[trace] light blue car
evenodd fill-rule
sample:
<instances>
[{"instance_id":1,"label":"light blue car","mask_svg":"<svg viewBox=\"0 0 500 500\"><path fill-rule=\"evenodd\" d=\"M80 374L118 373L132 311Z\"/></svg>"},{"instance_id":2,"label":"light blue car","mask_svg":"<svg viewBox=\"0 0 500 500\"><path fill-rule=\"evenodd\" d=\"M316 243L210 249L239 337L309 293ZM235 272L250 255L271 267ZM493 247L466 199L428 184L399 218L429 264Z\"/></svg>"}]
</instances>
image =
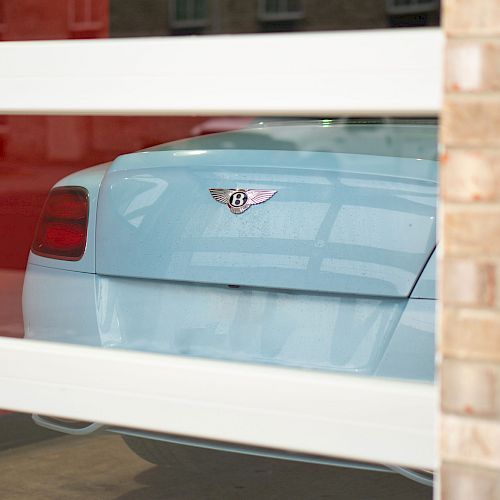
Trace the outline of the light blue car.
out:
<instances>
[{"instance_id":1,"label":"light blue car","mask_svg":"<svg viewBox=\"0 0 500 500\"><path fill-rule=\"evenodd\" d=\"M436 124L423 122L345 124L324 120L260 124L237 132L217 134L176 142L118 157L115 161L75 173L58 182L49 196L38 227L26 275L23 300L26 337L34 339L346 373L351 374L434 382L434 362L437 171ZM202 455L232 448L222 443L209 443L124 429L107 429L123 434L131 449L153 463L166 464L186 453ZM65 432L84 433L97 429L99 424L73 424L35 415L36 422ZM279 457L275 450L237 450ZM309 460L287 454L286 458ZM205 446L213 450L180 445Z\"/></svg>"}]
</instances>

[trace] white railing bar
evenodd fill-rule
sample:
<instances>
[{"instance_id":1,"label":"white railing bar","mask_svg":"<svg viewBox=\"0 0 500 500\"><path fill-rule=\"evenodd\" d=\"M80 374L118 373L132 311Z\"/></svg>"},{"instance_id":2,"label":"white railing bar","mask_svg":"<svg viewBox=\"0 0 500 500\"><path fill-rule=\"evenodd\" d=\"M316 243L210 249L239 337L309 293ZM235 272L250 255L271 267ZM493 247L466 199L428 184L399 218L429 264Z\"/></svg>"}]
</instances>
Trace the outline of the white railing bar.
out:
<instances>
[{"instance_id":1,"label":"white railing bar","mask_svg":"<svg viewBox=\"0 0 500 500\"><path fill-rule=\"evenodd\" d=\"M19 42L0 43L0 114L34 114L211 115L215 114L331 116L342 115L437 115L441 109L443 35L438 28L369 31L147 38Z\"/></svg>"},{"instance_id":2,"label":"white railing bar","mask_svg":"<svg viewBox=\"0 0 500 500\"><path fill-rule=\"evenodd\" d=\"M57 344L15 339L0 339L0 408L92 421L159 432L321 455L373 462L396 464L418 468L435 468L435 420L437 404L436 390L433 385L256 365Z\"/></svg>"}]
</instances>

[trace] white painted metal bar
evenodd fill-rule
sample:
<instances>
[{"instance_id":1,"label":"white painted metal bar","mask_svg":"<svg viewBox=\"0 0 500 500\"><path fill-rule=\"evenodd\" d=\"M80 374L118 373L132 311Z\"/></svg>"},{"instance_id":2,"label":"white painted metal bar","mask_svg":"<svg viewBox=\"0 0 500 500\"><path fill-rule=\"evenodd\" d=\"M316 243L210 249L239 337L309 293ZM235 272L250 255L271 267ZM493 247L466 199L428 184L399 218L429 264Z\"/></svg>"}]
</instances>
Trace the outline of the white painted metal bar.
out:
<instances>
[{"instance_id":1,"label":"white painted metal bar","mask_svg":"<svg viewBox=\"0 0 500 500\"><path fill-rule=\"evenodd\" d=\"M0 339L0 407L9 409L105 423L148 430L313 454L376 462L397 464L418 468L435 468L435 420L437 404L436 390L433 385L243 364L55 344L26 340Z\"/></svg>"},{"instance_id":2,"label":"white painted metal bar","mask_svg":"<svg viewBox=\"0 0 500 500\"><path fill-rule=\"evenodd\" d=\"M443 35L440 30L432 28L340 32L149 38L31 42L5 42L0 44L0 114L101 114L146 115L216 114L333 116L340 115L436 115L441 108Z\"/></svg>"}]
</instances>

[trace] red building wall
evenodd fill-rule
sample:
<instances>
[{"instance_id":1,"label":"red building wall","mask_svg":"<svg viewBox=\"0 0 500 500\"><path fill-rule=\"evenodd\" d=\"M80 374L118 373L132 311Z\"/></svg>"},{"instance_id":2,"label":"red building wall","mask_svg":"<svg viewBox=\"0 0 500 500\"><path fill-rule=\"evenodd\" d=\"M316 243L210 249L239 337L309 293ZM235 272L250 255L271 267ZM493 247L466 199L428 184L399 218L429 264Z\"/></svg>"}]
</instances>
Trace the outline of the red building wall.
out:
<instances>
[{"instance_id":1,"label":"red building wall","mask_svg":"<svg viewBox=\"0 0 500 500\"><path fill-rule=\"evenodd\" d=\"M21 301L23 276L37 221L44 201L51 186L61 178L77 170L113 159L118 155L160 143L191 136L191 129L207 119L198 117L127 117L39 116L0 116L0 336L23 336L23 328ZM0 41L90 38L108 37L109 33L109 0L0 0Z\"/></svg>"},{"instance_id":2,"label":"red building wall","mask_svg":"<svg viewBox=\"0 0 500 500\"><path fill-rule=\"evenodd\" d=\"M49 40L79 38L100 38L109 36L109 0L0 0L0 40Z\"/></svg>"},{"instance_id":3,"label":"red building wall","mask_svg":"<svg viewBox=\"0 0 500 500\"><path fill-rule=\"evenodd\" d=\"M193 117L103 117L63 116L0 116L0 236L2 240L0 247L0 268L24 269L37 219L47 192L54 183L65 175L85 167L111 160L121 154L157 144L189 136L193 127L206 119ZM0 40L7 41L107 37L109 33L109 0L0 0Z\"/></svg>"}]
</instances>

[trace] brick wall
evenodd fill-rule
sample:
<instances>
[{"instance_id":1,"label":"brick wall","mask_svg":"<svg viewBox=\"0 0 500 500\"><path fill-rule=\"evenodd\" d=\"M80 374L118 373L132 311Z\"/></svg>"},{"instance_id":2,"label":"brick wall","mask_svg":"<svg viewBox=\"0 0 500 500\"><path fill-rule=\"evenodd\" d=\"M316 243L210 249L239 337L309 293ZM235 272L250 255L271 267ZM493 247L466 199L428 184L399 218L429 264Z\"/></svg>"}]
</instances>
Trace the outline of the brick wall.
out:
<instances>
[{"instance_id":1,"label":"brick wall","mask_svg":"<svg viewBox=\"0 0 500 500\"><path fill-rule=\"evenodd\" d=\"M500 0L445 0L444 5L444 27L447 34L445 103L442 116L441 139L443 146L441 166L442 209L441 262L441 307L439 335L441 398L441 479L435 497L444 500L487 500L500 499Z\"/></svg>"}]
</instances>

